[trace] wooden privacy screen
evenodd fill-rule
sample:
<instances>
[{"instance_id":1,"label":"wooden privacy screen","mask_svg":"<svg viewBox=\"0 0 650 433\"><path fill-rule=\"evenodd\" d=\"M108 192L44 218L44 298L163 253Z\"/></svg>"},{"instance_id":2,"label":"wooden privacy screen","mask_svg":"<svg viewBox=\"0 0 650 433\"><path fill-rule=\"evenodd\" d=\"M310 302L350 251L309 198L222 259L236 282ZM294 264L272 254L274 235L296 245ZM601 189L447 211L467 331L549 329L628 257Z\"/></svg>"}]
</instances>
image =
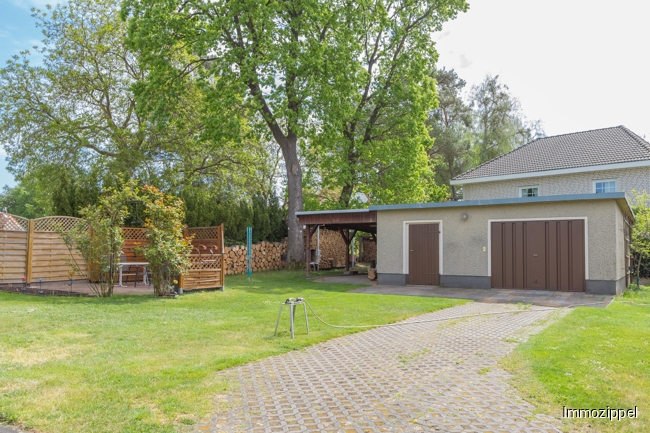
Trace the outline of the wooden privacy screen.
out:
<instances>
[{"instance_id":1,"label":"wooden privacy screen","mask_svg":"<svg viewBox=\"0 0 650 433\"><path fill-rule=\"evenodd\" d=\"M549 221L532 221L492 222L491 227L491 284L493 288L507 288L564 291L585 291L585 236L583 220L551 220Z\"/></svg>"},{"instance_id":2,"label":"wooden privacy screen","mask_svg":"<svg viewBox=\"0 0 650 433\"><path fill-rule=\"evenodd\" d=\"M82 220L70 217L47 217L31 220L8 214L0 214L0 279L1 283L20 283L24 275L27 283L35 282L42 278L43 282L66 280L70 277L69 273L70 267L64 259L69 258L74 258L85 274L86 269L82 257L74 250L72 256L62 239L56 232L57 228L70 229L79 224L83 224ZM82 275L74 275L73 278L80 278Z\"/></svg>"},{"instance_id":3,"label":"wooden privacy screen","mask_svg":"<svg viewBox=\"0 0 650 433\"><path fill-rule=\"evenodd\" d=\"M180 277L180 286L185 290L192 290L223 287L225 271L223 249L223 225L214 227L203 227L187 228L184 232L185 236L193 235L192 244L194 248L190 257L191 267L188 275ZM145 230L141 228L123 228L123 236L125 240L123 250L128 262L147 261L142 257L138 256L135 250L137 244L144 244L148 242L145 235Z\"/></svg>"},{"instance_id":4,"label":"wooden privacy screen","mask_svg":"<svg viewBox=\"0 0 650 433\"><path fill-rule=\"evenodd\" d=\"M65 280L69 279L69 264L65 259L74 257L85 275L88 268L79 253L75 249L71 254L57 231L58 227L68 231L79 224L84 224L83 220L71 217L48 217L30 220L18 216L0 213L0 283L21 283L24 275L27 283L35 282L42 278L44 282ZM214 227L189 228L185 230L186 236L195 235L192 243L194 249L190 258L192 264L188 275L181 278L181 286L185 290L224 287L223 225ZM128 262L147 261L135 253L136 243L147 244L144 228L123 228L124 245L123 250ZM83 275L73 275L75 279L85 278Z\"/></svg>"},{"instance_id":5,"label":"wooden privacy screen","mask_svg":"<svg viewBox=\"0 0 650 433\"><path fill-rule=\"evenodd\" d=\"M189 228L185 230L186 236L194 235L192 244L194 248L190 260L192 264L188 275L181 277L180 287L184 290L191 290L211 288L224 287L225 283L224 279L225 275L223 223L219 226L211 227Z\"/></svg>"}]
</instances>

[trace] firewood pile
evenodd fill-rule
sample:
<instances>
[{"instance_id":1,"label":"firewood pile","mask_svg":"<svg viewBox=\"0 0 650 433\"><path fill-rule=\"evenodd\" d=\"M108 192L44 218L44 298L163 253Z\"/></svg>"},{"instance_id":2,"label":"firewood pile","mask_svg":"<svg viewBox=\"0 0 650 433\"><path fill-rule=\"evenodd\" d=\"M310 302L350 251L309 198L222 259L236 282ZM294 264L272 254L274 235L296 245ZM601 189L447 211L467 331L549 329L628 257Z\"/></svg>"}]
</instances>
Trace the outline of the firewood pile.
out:
<instances>
[{"instance_id":1,"label":"firewood pile","mask_svg":"<svg viewBox=\"0 0 650 433\"><path fill-rule=\"evenodd\" d=\"M281 260L281 256L286 254L287 241L274 243L268 242L261 242L252 245L252 271L256 272L260 271L284 269L285 261ZM227 247L224 248L224 257L226 272L227 275L245 273L247 270L246 246L238 245L237 246Z\"/></svg>"},{"instance_id":2,"label":"firewood pile","mask_svg":"<svg viewBox=\"0 0 650 433\"><path fill-rule=\"evenodd\" d=\"M320 267L324 269L335 267L345 266L346 254L346 245L340 233L336 230L331 230L320 228L320 244L321 258ZM311 238L311 249L316 250L318 247L317 234L315 231ZM306 229L303 233L306 239Z\"/></svg>"},{"instance_id":3,"label":"firewood pile","mask_svg":"<svg viewBox=\"0 0 650 433\"><path fill-rule=\"evenodd\" d=\"M372 260L377 260L377 244L375 239L374 241L371 237L363 236L362 240L361 261L365 262L369 262Z\"/></svg>"}]
</instances>

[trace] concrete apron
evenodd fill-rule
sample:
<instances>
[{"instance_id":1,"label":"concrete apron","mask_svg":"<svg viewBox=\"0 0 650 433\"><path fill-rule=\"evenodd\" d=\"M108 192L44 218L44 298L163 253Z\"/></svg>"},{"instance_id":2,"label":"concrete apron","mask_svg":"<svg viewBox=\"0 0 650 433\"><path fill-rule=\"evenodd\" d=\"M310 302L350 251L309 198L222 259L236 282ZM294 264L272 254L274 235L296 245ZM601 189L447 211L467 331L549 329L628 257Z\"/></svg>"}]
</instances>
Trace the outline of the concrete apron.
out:
<instances>
[{"instance_id":1,"label":"concrete apron","mask_svg":"<svg viewBox=\"0 0 650 433\"><path fill-rule=\"evenodd\" d=\"M350 290L349 293L356 293L411 296L432 297L473 300L477 302L488 303L516 304L520 303L551 307L560 307L583 306L605 308L613 301L614 296L589 294L582 292L568 292L503 289L477 289L455 288L445 288L433 286L393 286L377 285Z\"/></svg>"}]
</instances>

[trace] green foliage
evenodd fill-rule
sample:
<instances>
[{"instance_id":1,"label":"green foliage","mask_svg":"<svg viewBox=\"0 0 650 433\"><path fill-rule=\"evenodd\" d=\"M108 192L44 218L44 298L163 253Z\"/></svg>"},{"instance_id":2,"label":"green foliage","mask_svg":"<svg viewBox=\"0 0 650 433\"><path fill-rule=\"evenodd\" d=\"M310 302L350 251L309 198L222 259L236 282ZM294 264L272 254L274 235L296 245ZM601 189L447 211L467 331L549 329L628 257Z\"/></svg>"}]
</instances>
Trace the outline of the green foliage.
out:
<instances>
[{"instance_id":1,"label":"green foliage","mask_svg":"<svg viewBox=\"0 0 650 433\"><path fill-rule=\"evenodd\" d=\"M67 259L71 269L76 274L83 275L92 291L99 297L111 297L119 274L119 266L124 241L121 228L128 213L127 202L136 198L135 182L129 182L123 189L119 190L110 189L99 199L97 204L88 206L78 211L85 224L78 224L71 230L58 230L71 254L71 258ZM83 259L84 263L78 263L72 254L72 250L77 250Z\"/></svg>"},{"instance_id":2,"label":"green foliage","mask_svg":"<svg viewBox=\"0 0 650 433\"><path fill-rule=\"evenodd\" d=\"M229 141L215 141L198 136L204 127L203 116L206 107L203 94L194 82L186 82L187 88L182 97L178 97L164 127L150 121L130 89L149 74L140 65L138 54L125 46L127 26L119 17L119 0L70 0L63 5L49 6L44 11L33 9L33 17L45 36L39 52L43 57L42 66L33 66L30 61L32 54L26 50L8 62L0 71L0 141L8 152L10 171L20 179L28 175L38 179L40 187L51 192L71 196L79 183L91 178L100 184L110 177L135 177L167 190L195 182L206 182L228 190L259 190L257 175L266 171L267 150L256 140L248 140L236 145ZM54 197L63 213L77 215L84 203L96 202L99 192L95 191L92 199L81 198L76 202ZM233 122L245 122L237 112L231 111Z\"/></svg>"},{"instance_id":3,"label":"green foliage","mask_svg":"<svg viewBox=\"0 0 650 433\"><path fill-rule=\"evenodd\" d=\"M643 268L648 266L648 261L650 258L650 195L647 191L638 192L632 189L631 193L633 197L633 204L632 209L635 216L635 222L631 231L631 238L630 247L632 251L634 259L633 270L637 280L641 277L642 270L648 271Z\"/></svg>"},{"instance_id":4,"label":"green foliage","mask_svg":"<svg viewBox=\"0 0 650 433\"><path fill-rule=\"evenodd\" d=\"M510 94L508 86L499 81L499 76L492 76L488 74L481 84L473 86L470 97L475 119L474 131L476 142L474 149L474 165L479 165L514 149L539 136L544 136L539 123L527 124L521 112L519 100Z\"/></svg>"},{"instance_id":5,"label":"green foliage","mask_svg":"<svg viewBox=\"0 0 650 433\"><path fill-rule=\"evenodd\" d=\"M159 296L163 296L171 292L173 285L179 283L175 278L188 272L190 265L189 256L192 250L191 238L186 239L183 234L184 227L183 222L184 218L183 201L177 197L163 193L155 187L145 185L140 191L139 195L144 200L145 210L145 231L148 242L136 249L138 253L143 255L149 263L148 267L152 273L151 279L154 287L154 293Z\"/></svg>"},{"instance_id":6,"label":"green foliage","mask_svg":"<svg viewBox=\"0 0 650 433\"><path fill-rule=\"evenodd\" d=\"M252 226L253 242L265 241L278 242L287 237L286 212L279 205L277 196L272 195L267 203L262 196L254 196L251 201L245 200L237 201L233 200L221 199L216 195L207 193L200 190L187 188L179 194L185 203L186 217L185 221L187 226L191 227L214 226L224 223L225 240L227 245L242 244L246 243L246 227Z\"/></svg>"},{"instance_id":7,"label":"green foliage","mask_svg":"<svg viewBox=\"0 0 650 433\"><path fill-rule=\"evenodd\" d=\"M307 181L319 183L321 188L332 192L318 201L319 207L334 208L358 207L363 205L355 197L360 193L367 195L373 204L384 204L438 201L447 197L446 189L434 183L426 152L433 144L426 127L427 115L436 105L436 87L432 77L437 59L433 34L448 20L455 18L458 12L467 10L467 4L463 0L415 2L414 1L360 3L351 18L359 43L349 44L340 55L350 63L340 59L337 72L331 71L332 88L322 96L327 105L324 111L321 132L309 143L313 148L302 151L312 161Z\"/></svg>"},{"instance_id":8,"label":"green foliage","mask_svg":"<svg viewBox=\"0 0 650 433\"><path fill-rule=\"evenodd\" d=\"M435 178L439 184L448 185L453 178L467 170L471 165L471 150L472 136L471 129L473 118L471 108L463 101L462 92L466 82L459 77L454 70L448 71L443 69L437 71L436 75L438 94L438 107L432 111L429 121L431 137L435 140L429 151L433 161ZM452 200L458 199L456 187L452 185Z\"/></svg>"},{"instance_id":9,"label":"green foliage","mask_svg":"<svg viewBox=\"0 0 650 433\"><path fill-rule=\"evenodd\" d=\"M47 202L29 182L22 182L14 187L5 186L0 194L0 210L6 209L8 213L31 219L39 218L48 215L48 209Z\"/></svg>"}]
</instances>

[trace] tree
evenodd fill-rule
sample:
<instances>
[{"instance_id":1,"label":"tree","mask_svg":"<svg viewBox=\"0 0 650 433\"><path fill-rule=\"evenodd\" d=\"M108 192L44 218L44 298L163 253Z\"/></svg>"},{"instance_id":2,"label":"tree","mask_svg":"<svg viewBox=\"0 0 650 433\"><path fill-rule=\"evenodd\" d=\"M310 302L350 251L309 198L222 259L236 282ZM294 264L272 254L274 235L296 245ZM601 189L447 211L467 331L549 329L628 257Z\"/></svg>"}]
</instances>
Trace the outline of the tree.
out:
<instances>
[{"instance_id":1,"label":"tree","mask_svg":"<svg viewBox=\"0 0 650 433\"><path fill-rule=\"evenodd\" d=\"M519 100L510 94L508 86L499 82L499 76L492 76L488 74L482 83L472 87L470 99L475 115L475 136L476 140L475 153L475 165L482 164L523 144L538 136L543 136L543 131L539 130L540 126L539 122L528 125L522 115Z\"/></svg>"},{"instance_id":2,"label":"tree","mask_svg":"<svg viewBox=\"0 0 650 433\"><path fill-rule=\"evenodd\" d=\"M253 130L273 138L282 151L287 175L289 243L289 258L303 260L303 238L296 214L303 209L303 168L300 160L299 145L309 146L318 132L327 126L340 128L351 114L336 102L341 99L358 102L354 95L361 87L360 66L365 60L358 57L369 30L384 26L388 33L393 30L404 32L403 28L390 29L386 22L393 13L402 25L409 13L423 13L412 1L395 4L378 0L374 3L313 0L262 1L246 2L190 0L123 0L123 18L131 17L129 34L132 47L140 51L150 72L145 84L139 88L139 96L149 101L153 114L165 119L169 105L186 89L184 82L187 77L198 77L204 84L210 101L211 135L231 140L241 136L241 124L232 121L232 106L240 106L255 126ZM438 7L432 8L433 1L416 3L429 13L421 14L421 20L429 24L430 15L442 11L445 16L461 1L444 0L435 3ZM376 43L403 43L399 36L383 35ZM378 95L361 108L364 116L375 102L385 108ZM405 53L400 52L400 70L393 69L393 74L407 69ZM376 65L370 76L392 66L387 63ZM376 81L366 79L367 86L373 87ZM399 81L398 75L390 75L391 80ZM418 46L414 56L425 50ZM423 41L418 40L409 48L414 48ZM372 135L373 125L366 129ZM184 63L174 59L185 58Z\"/></svg>"},{"instance_id":3,"label":"tree","mask_svg":"<svg viewBox=\"0 0 650 433\"><path fill-rule=\"evenodd\" d=\"M22 182L14 187L5 186L0 194L0 211L6 210L9 213L31 219L39 218L47 215L48 211L47 200L43 198L33 186L27 182Z\"/></svg>"},{"instance_id":4,"label":"tree","mask_svg":"<svg viewBox=\"0 0 650 433\"><path fill-rule=\"evenodd\" d=\"M170 293L174 284L178 284L177 276L188 274L191 264L189 259L193 248L190 238L184 238L183 231L186 226L182 223L185 217L183 209L183 203L180 198L162 193L159 189L145 184L138 192L144 201L145 209L145 235L148 242L143 245L136 247L136 251L144 256L148 262L148 266L151 271L151 278L154 288L154 293L158 296L164 296Z\"/></svg>"},{"instance_id":5,"label":"tree","mask_svg":"<svg viewBox=\"0 0 650 433\"><path fill-rule=\"evenodd\" d=\"M119 17L118 0L70 0L66 6L47 7L45 11L33 9L33 16L44 33L42 66L33 66L30 61L32 53L25 51L13 58L0 72L0 140L8 152L11 170L19 179L28 174L40 182L40 186L55 191L62 185L52 181L52 173L65 173L68 178L83 178L90 174L97 178L100 187L105 178L95 176L92 172L106 173L108 177L126 174L168 189L195 182L204 181L220 185L227 189L245 189L257 165L264 162L259 153L247 150L260 144L250 140L237 144L198 136L204 128L202 113L205 109L204 96L194 83L186 83L187 91L177 100L165 126L161 128L148 119L135 98L131 86L146 78L147 72L141 67L137 52L131 50L124 44L128 26ZM232 117L245 122L233 112Z\"/></svg>"},{"instance_id":6,"label":"tree","mask_svg":"<svg viewBox=\"0 0 650 433\"><path fill-rule=\"evenodd\" d=\"M638 192L632 189L633 201L633 210L635 218L635 223L631 231L631 238L630 247L635 259L634 263L635 267L634 271L638 283L640 276L643 259L650 257L650 196L646 191Z\"/></svg>"},{"instance_id":7,"label":"tree","mask_svg":"<svg viewBox=\"0 0 650 433\"><path fill-rule=\"evenodd\" d=\"M315 143L316 149L308 154L317 158L324 188L340 191L338 201L340 206L349 207L357 191L369 195L372 202L376 204L438 200L446 195L430 178L427 150L432 144L425 125L427 115L435 106L436 99L433 73L437 59L433 33L439 30L445 21L455 18L458 12L468 10L465 1L406 1L393 2L371 2L358 4L357 45L350 46L349 53L358 62L352 62L352 68L338 73L332 71L333 95L324 113L321 133Z\"/></svg>"},{"instance_id":8,"label":"tree","mask_svg":"<svg viewBox=\"0 0 650 433\"><path fill-rule=\"evenodd\" d=\"M429 153L436 162L435 172L438 180L444 184L450 184L451 179L467 170L471 163L471 141L472 109L464 102L461 94L467 82L461 79L454 70L447 71L444 68L436 72L438 100L438 107L432 111L428 122L431 128L430 133L435 142ZM451 185L452 195L453 200L457 200L458 196L455 185Z\"/></svg>"}]
</instances>

